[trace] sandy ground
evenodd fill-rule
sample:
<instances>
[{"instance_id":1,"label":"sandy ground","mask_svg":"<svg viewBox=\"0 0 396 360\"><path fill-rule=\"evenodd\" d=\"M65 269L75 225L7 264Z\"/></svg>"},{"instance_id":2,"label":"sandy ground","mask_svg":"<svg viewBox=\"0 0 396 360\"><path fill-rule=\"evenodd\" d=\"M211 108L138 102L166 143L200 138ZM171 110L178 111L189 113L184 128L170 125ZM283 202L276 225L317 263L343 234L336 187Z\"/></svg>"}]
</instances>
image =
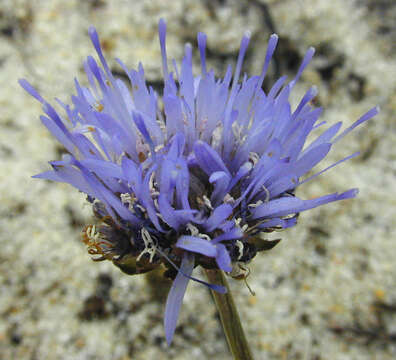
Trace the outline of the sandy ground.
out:
<instances>
[{"instance_id":1,"label":"sandy ground","mask_svg":"<svg viewBox=\"0 0 396 360\"><path fill-rule=\"evenodd\" d=\"M296 100L311 83L319 87L318 104L325 107L323 119L331 123L342 120L347 126L374 105L381 105L381 114L342 141L326 160L327 165L360 149L363 155L335 169L299 190L299 196L311 197L355 187L361 188L357 199L334 204L302 214L297 227L281 234L283 241L273 250L254 259L249 282L257 296L252 296L243 282L233 282L232 287L256 359L340 360L345 359L393 359L396 355L396 289L395 282L396 152L395 29L396 7L392 1L361 0L205 1L47 0L1 0L0 5L0 313L0 360L99 359L230 359L209 292L204 287L190 283L173 345L169 349L165 343L162 318L168 284L154 276L129 277L121 274L111 263L92 263L80 239L81 228L91 220L91 212L82 195L66 185L34 180L30 176L47 169L47 161L60 158L61 148L39 122L40 106L18 87L17 78L26 77L47 97L69 101L75 75L83 81L82 62L93 51L87 35L88 26L93 23L100 33L107 57L116 71L114 58L119 57L131 68L143 63L149 80L155 85L160 79L160 64L156 25L160 16L168 20L168 54L180 60L185 42L194 42L196 31L207 32L210 52L209 64L223 75L226 64L235 62L240 39L246 29L252 31L252 42L244 69L251 74L259 73L269 35L276 30L282 40L270 76L272 80L279 74L293 74L308 46L316 47L317 55L297 87Z\"/></svg>"}]
</instances>

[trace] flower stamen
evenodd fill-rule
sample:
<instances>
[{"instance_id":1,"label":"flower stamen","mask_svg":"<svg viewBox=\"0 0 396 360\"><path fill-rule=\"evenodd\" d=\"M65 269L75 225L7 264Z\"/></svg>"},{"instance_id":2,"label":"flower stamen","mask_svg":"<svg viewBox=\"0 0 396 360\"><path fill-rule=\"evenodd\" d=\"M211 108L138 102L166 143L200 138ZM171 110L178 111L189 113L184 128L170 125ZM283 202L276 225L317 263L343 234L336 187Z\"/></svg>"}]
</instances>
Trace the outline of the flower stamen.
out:
<instances>
[{"instance_id":1,"label":"flower stamen","mask_svg":"<svg viewBox=\"0 0 396 360\"><path fill-rule=\"evenodd\" d=\"M146 228L142 228L141 231L142 238L145 246L145 248L139 255L136 260L139 261L144 254L149 254L149 260L152 264L155 253L156 255L157 246L153 239L152 238L149 232Z\"/></svg>"}]
</instances>

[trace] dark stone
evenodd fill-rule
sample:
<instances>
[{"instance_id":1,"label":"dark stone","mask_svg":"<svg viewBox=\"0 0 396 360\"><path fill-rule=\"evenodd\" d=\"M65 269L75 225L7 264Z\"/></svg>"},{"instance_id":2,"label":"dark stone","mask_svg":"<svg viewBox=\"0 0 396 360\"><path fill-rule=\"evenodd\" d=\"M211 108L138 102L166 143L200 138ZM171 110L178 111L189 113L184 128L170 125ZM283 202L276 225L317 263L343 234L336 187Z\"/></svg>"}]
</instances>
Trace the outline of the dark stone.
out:
<instances>
[{"instance_id":1,"label":"dark stone","mask_svg":"<svg viewBox=\"0 0 396 360\"><path fill-rule=\"evenodd\" d=\"M108 315L108 313L106 310L105 306L105 302L103 298L99 296L95 295L92 295L87 298L86 298L84 302L82 311L79 313L79 317L83 320L89 321L101 319L105 319Z\"/></svg>"}]
</instances>

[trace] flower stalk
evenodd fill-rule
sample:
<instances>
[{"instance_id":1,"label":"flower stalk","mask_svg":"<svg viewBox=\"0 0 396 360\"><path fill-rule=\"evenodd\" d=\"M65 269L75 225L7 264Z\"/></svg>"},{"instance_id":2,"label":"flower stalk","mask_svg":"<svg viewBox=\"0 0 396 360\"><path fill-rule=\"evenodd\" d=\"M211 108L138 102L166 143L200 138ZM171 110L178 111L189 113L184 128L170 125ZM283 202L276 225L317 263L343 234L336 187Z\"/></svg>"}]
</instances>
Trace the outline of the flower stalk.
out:
<instances>
[{"instance_id":1,"label":"flower stalk","mask_svg":"<svg viewBox=\"0 0 396 360\"><path fill-rule=\"evenodd\" d=\"M228 290L224 294L211 290L213 298L220 316L221 321L228 344L230 350L235 360L252 360L253 358L244 332L234 300L227 281L224 275L223 271L215 269L204 269L210 284L218 284L223 286Z\"/></svg>"}]
</instances>

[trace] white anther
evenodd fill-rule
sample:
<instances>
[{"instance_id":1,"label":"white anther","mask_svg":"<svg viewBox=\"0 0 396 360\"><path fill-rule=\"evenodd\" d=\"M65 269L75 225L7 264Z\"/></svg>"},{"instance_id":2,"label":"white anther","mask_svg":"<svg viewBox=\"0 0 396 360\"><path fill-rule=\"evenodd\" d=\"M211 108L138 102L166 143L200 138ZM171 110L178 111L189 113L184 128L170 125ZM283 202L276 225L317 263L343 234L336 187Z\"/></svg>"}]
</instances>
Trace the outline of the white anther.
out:
<instances>
[{"instance_id":1,"label":"white anther","mask_svg":"<svg viewBox=\"0 0 396 360\"><path fill-rule=\"evenodd\" d=\"M157 152L163 148L164 148L164 144L160 144L158 145L154 148L155 152ZM166 127L165 128L166 130Z\"/></svg>"},{"instance_id":2,"label":"white anther","mask_svg":"<svg viewBox=\"0 0 396 360\"><path fill-rule=\"evenodd\" d=\"M213 207L209 198L205 195L203 195L203 200L205 205L211 210L213 210Z\"/></svg>"},{"instance_id":3,"label":"white anther","mask_svg":"<svg viewBox=\"0 0 396 360\"><path fill-rule=\"evenodd\" d=\"M191 236L199 237L200 238L207 240L207 241L211 241L211 239L209 235L201 233L199 233L199 231L197 227L190 223L187 223L186 227L187 229L191 234Z\"/></svg>"},{"instance_id":4,"label":"white anther","mask_svg":"<svg viewBox=\"0 0 396 360\"><path fill-rule=\"evenodd\" d=\"M235 224L237 226L239 226L242 220L242 218L237 218L233 220L235 221Z\"/></svg>"},{"instance_id":5,"label":"white anther","mask_svg":"<svg viewBox=\"0 0 396 360\"><path fill-rule=\"evenodd\" d=\"M224 197L223 199L224 203L230 204L234 204L235 202L235 200L228 192Z\"/></svg>"},{"instance_id":6,"label":"white anther","mask_svg":"<svg viewBox=\"0 0 396 360\"><path fill-rule=\"evenodd\" d=\"M211 239L209 235L200 233L199 232L198 237L204 239L208 241L211 241Z\"/></svg>"},{"instance_id":7,"label":"white anther","mask_svg":"<svg viewBox=\"0 0 396 360\"><path fill-rule=\"evenodd\" d=\"M220 144L222 138L223 130L224 129L220 121L219 123L213 131L212 133L211 140L210 144L212 148L217 148L221 145Z\"/></svg>"},{"instance_id":8,"label":"white anther","mask_svg":"<svg viewBox=\"0 0 396 360\"><path fill-rule=\"evenodd\" d=\"M243 225L242 227L240 226L242 221L242 218L236 218L238 219L234 219L235 225L242 228L240 229L243 231L244 231L248 228L248 224Z\"/></svg>"},{"instance_id":9,"label":"white anther","mask_svg":"<svg viewBox=\"0 0 396 360\"><path fill-rule=\"evenodd\" d=\"M264 202L268 202L270 198L270 194L267 188L263 185L262 188L266 195L266 196L264 200Z\"/></svg>"},{"instance_id":10,"label":"white anther","mask_svg":"<svg viewBox=\"0 0 396 360\"><path fill-rule=\"evenodd\" d=\"M243 254L244 247L243 243L239 240L236 241L236 246L238 250L239 254L237 260L240 260L242 258Z\"/></svg>"},{"instance_id":11,"label":"white anther","mask_svg":"<svg viewBox=\"0 0 396 360\"><path fill-rule=\"evenodd\" d=\"M122 203L123 204L127 204L130 211L134 212L134 208L133 207L136 201L136 197L133 195L135 194L123 193L120 195L120 199Z\"/></svg>"},{"instance_id":12,"label":"white anther","mask_svg":"<svg viewBox=\"0 0 396 360\"><path fill-rule=\"evenodd\" d=\"M157 210L159 210L159 206L158 199L154 199L153 202L154 200L154 205Z\"/></svg>"},{"instance_id":13,"label":"white anther","mask_svg":"<svg viewBox=\"0 0 396 360\"><path fill-rule=\"evenodd\" d=\"M260 159L258 154L254 152L250 152L249 155L249 159L252 163L255 166L259 160Z\"/></svg>"},{"instance_id":14,"label":"white anther","mask_svg":"<svg viewBox=\"0 0 396 360\"><path fill-rule=\"evenodd\" d=\"M131 197L129 193L122 193L120 196L120 197L122 204L126 204L130 202L131 201Z\"/></svg>"},{"instance_id":15,"label":"white anther","mask_svg":"<svg viewBox=\"0 0 396 360\"><path fill-rule=\"evenodd\" d=\"M113 162L118 163L116 164L121 165L122 161L123 158L127 156L125 151L124 151L119 155L116 154L111 151L110 153L111 159L112 157ZM120 182L122 182L121 179Z\"/></svg>"},{"instance_id":16,"label":"white anther","mask_svg":"<svg viewBox=\"0 0 396 360\"><path fill-rule=\"evenodd\" d=\"M191 235L194 236L198 236L199 232L199 231L195 226L190 223L189 224L188 222L186 226L188 231L190 231Z\"/></svg>"},{"instance_id":17,"label":"white anther","mask_svg":"<svg viewBox=\"0 0 396 360\"><path fill-rule=\"evenodd\" d=\"M96 242L99 238L100 235L99 232L96 232L96 227L97 226L93 225L89 227L88 227L86 231L86 234L89 240L94 241Z\"/></svg>"},{"instance_id":18,"label":"white anther","mask_svg":"<svg viewBox=\"0 0 396 360\"><path fill-rule=\"evenodd\" d=\"M237 277L243 276L246 274L246 270L244 266L244 263L240 262L235 262L231 265L233 265L232 270L229 274L230 276L234 278L239 278Z\"/></svg>"},{"instance_id":19,"label":"white anther","mask_svg":"<svg viewBox=\"0 0 396 360\"><path fill-rule=\"evenodd\" d=\"M165 222L164 218L162 214L158 212L157 214L156 212L157 217L160 219L164 222Z\"/></svg>"},{"instance_id":20,"label":"white anther","mask_svg":"<svg viewBox=\"0 0 396 360\"><path fill-rule=\"evenodd\" d=\"M232 130L236 139L240 139L242 131L242 126L241 126L236 122L235 121L232 125Z\"/></svg>"},{"instance_id":21,"label":"white anther","mask_svg":"<svg viewBox=\"0 0 396 360\"><path fill-rule=\"evenodd\" d=\"M235 137L235 140L237 144L241 145L246 141L247 135L243 135L244 126L242 125L240 125L236 122L235 121L232 125L232 130Z\"/></svg>"},{"instance_id":22,"label":"white anther","mask_svg":"<svg viewBox=\"0 0 396 360\"><path fill-rule=\"evenodd\" d=\"M166 125L162 114L160 109L157 109L157 122L161 130L164 135L166 134ZM157 145L160 146L162 145Z\"/></svg>"},{"instance_id":23,"label":"white anther","mask_svg":"<svg viewBox=\"0 0 396 360\"><path fill-rule=\"evenodd\" d=\"M154 184L155 172L152 172L150 176L149 183L149 187L150 191L156 191Z\"/></svg>"},{"instance_id":24,"label":"white anther","mask_svg":"<svg viewBox=\"0 0 396 360\"><path fill-rule=\"evenodd\" d=\"M142 227L141 232L142 238L144 242L145 248L139 255L135 261L139 261L144 254L147 253L150 255L149 261L152 262L156 252L157 247L150 235L150 234L147 229L143 228Z\"/></svg>"},{"instance_id":25,"label":"white anther","mask_svg":"<svg viewBox=\"0 0 396 360\"><path fill-rule=\"evenodd\" d=\"M253 208L255 208L261 205L262 203L263 205L263 201L261 200L260 200L255 203L249 204L248 207Z\"/></svg>"},{"instance_id":26,"label":"white anther","mask_svg":"<svg viewBox=\"0 0 396 360\"><path fill-rule=\"evenodd\" d=\"M83 241L87 245L89 253L93 255L106 254L111 254L112 249L114 245L107 240L101 237L100 232L97 232L95 225L89 225L85 230L85 234Z\"/></svg>"},{"instance_id":27,"label":"white anther","mask_svg":"<svg viewBox=\"0 0 396 360\"><path fill-rule=\"evenodd\" d=\"M143 212L146 212L146 210L142 205L138 204L134 205Z\"/></svg>"}]
</instances>

